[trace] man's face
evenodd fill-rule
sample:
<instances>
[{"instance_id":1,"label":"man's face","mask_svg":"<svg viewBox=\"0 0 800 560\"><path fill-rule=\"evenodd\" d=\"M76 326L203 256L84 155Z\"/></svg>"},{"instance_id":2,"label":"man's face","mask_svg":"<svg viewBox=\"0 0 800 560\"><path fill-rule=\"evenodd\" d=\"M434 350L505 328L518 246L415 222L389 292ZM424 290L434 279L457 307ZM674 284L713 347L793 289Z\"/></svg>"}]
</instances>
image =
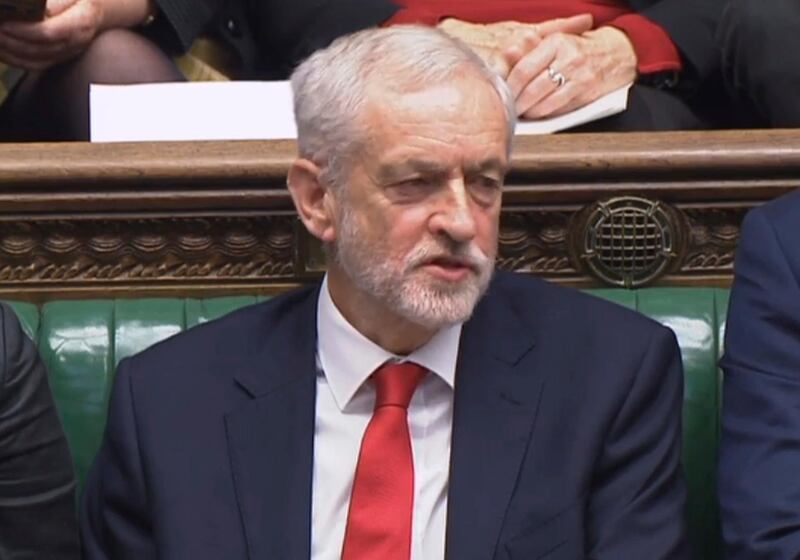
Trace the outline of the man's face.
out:
<instances>
[{"instance_id":1,"label":"man's face","mask_svg":"<svg viewBox=\"0 0 800 560\"><path fill-rule=\"evenodd\" d=\"M499 97L489 85L474 78L463 78L413 93L372 92L372 99L379 99L364 116L369 135L358 160L351 162L337 196L336 236L332 246L336 266L349 278L348 288L373 299L392 313L428 328L436 328L466 320L491 279L496 253L502 182L507 164L507 124Z\"/></svg>"}]
</instances>

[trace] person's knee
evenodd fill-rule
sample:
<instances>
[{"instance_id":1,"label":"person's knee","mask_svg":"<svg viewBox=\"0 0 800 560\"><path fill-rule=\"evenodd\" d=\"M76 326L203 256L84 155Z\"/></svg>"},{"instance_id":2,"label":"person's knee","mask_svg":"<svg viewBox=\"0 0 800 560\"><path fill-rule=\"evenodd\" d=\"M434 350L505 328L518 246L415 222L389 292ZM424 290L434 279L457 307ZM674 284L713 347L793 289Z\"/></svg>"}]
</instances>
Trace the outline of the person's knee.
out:
<instances>
[{"instance_id":1,"label":"person's knee","mask_svg":"<svg viewBox=\"0 0 800 560\"><path fill-rule=\"evenodd\" d=\"M762 120L774 126L794 125L800 117L795 115L797 85L800 81L794 60L800 47L798 32L800 28L800 4L795 0L770 0L769 4L756 0L730 0L722 15L718 33L718 42L722 57L722 71L725 84L735 100L759 115L756 120Z\"/></svg>"},{"instance_id":2,"label":"person's knee","mask_svg":"<svg viewBox=\"0 0 800 560\"><path fill-rule=\"evenodd\" d=\"M721 29L725 29L741 31L749 31L756 30L763 24L763 20L769 18L769 10L758 0L729 0L723 12L720 24Z\"/></svg>"},{"instance_id":3,"label":"person's knee","mask_svg":"<svg viewBox=\"0 0 800 560\"><path fill-rule=\"evenodd\" d=\"M792 32L796 33L798 29L793 29L800 11L800 6L796 0L772 0L767 4L760 0L729 0L722 14L718 30L718 37L720 46L723 50L738 49L750 47L756 48L773 43L777 44L776 40L782 36L783 29L792 28Z\"/></svg>"},{"instance_id":4,"label":"person's knee","mask_svg":"<svg viewBox=\"0 0 800 560\"><path fill-rule=\"evenodd\" d=\"M123 84L167 81L181 79L180 74L169 56L150 40L136 32L126 29L112 29L103 32L96 37L77 62L82 66L90 83Z\"/></svg>"},{"instance_id":5,"label":"person's knee","mask_svg":"<svg viewBox=\"0 0 800 560\"><path fill-rule=\"evenodd\" d=\"M754 79L758 80L758 74L763 71L763 58L769 50L769 30L775 27L767 22L775 16L769 9L765 9L761 0L729 0L722 14L717 33L717 41L721 56L722 70L727 87L736 92L746 90Z\"/></svg>"},{"instance_id":6,"label":"person's knee","mask_svg":"<svg viewBox=\"0 0 800 560\"><path fill-rule=\"evenodd\" d=\"M759 8L760 0L730 0L721 14L717 35L718 44L724 60L738 56L731 53L741 52L742 48L752 44L763 31L760 27L766 11L763 7Z\"/></svg>"}]
</instances>

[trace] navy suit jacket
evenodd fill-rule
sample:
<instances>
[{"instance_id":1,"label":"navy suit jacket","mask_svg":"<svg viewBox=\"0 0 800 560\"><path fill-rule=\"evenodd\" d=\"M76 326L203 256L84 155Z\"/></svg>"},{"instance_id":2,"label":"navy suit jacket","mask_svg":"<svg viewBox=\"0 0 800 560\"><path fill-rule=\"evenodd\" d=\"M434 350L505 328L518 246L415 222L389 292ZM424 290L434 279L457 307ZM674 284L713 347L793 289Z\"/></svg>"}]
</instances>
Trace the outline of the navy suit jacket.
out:
<instances>
[{"instance_id":1,"label":"navy suit jacket","mask_svg":"<svg viewBox=\"0 0 800 560\"><path fill-rule=\"evenodd\" d=\"M500 272L462 331L456 377L446 544L448 559L668 559L687 557L684 521L685 489L680 466L681 363L673 332L633 312L590 296L525 277ZM300 559L309 557L316 376L316 287L278 297L178 335L120 364L114 386L105 440L88 479L81 516L82 534L86 560L167 559Z\"/></svg>"},{"instance_id":2,"label":"navy suit jacket","mask_svg":"<svg viewBox=\"0 0 800 560\"><path fill-rule=\"evenodd\" d=\"M719 492L727 554L729 559L783 559L800 557L800 190L750 211L744 222L735 264L735 277L726 327L725 354L721 363L724 373L723 426L719 471Z\"/></svg>"}]
</instances>

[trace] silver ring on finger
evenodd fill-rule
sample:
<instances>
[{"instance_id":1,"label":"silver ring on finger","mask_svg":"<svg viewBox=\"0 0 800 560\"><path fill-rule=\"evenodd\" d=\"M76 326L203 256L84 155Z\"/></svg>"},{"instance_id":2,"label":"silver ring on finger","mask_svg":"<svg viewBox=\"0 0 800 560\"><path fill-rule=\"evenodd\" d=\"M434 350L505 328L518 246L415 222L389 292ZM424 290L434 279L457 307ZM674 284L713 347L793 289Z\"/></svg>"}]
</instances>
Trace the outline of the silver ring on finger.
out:
<instances>
[{"instance_id":1,"label":"silver ring on finger","mask_svg":"<svg viewBox=\"0 0 800 560\"><path fill-rule=\"evenodd\" d=\"M547 71L549 78L552 82L556 84L557 87L561 87L565 84L567 80L565 76L560 72L556 70L552 67L548 65Z\"/></svg>"}]
</instances>

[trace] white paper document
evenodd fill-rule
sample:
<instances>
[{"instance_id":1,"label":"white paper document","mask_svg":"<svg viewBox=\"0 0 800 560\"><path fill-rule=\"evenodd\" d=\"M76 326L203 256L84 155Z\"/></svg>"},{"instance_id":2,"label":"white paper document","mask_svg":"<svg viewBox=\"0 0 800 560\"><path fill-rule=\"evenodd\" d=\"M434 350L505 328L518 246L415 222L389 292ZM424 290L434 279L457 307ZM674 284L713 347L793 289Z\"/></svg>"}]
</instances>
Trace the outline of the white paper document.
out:
<instances>
[{"instance_id":1,"label":"white paper document","mask_svg":"<svg viewBox=\"0 0 800 560\"><path fill-rule=\"evenodd\" d=\"M516 135L548 134L567 129L622 112L627 108L628 92L631 86L629 85L612 92L580 108L566 114L550 118L531 121L519 120L516 129Z\"/></svg>"},{"instance_id":2,"label":"white paper document","mask_svg":"<svg viewBox=\"0 0 800 560\"><path fill-rule=\"evenodd\" d=\"M90 137L92 142L135 141L224 140L287 139L296 138L291 90L288 81L263 81L259 82L232 81L228 82L194 82L123 85L90 85Z\"/></svg>"},{"instance_id":3,"label":"white paper document","mask_svg":"<svg viewBox=\"0 0 800 560\"><path fill-rule=\"evenodd\" d=\"M287 139L296 138L291 89L288 81L193 82L122 85L104 85L92 84L90 88L90 133L92 142L137 141ZM609 94L575 111L555 118L520 122L517 127L517 134L547 134L575 126L624 111L627 106L628 86Z\"/></svg>"}]
</instances>

